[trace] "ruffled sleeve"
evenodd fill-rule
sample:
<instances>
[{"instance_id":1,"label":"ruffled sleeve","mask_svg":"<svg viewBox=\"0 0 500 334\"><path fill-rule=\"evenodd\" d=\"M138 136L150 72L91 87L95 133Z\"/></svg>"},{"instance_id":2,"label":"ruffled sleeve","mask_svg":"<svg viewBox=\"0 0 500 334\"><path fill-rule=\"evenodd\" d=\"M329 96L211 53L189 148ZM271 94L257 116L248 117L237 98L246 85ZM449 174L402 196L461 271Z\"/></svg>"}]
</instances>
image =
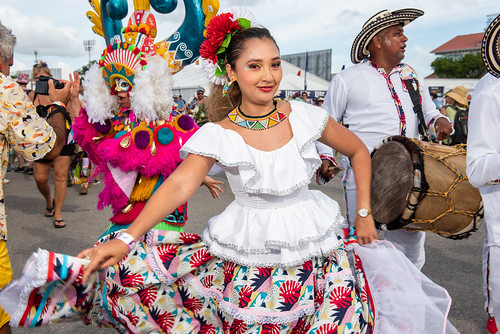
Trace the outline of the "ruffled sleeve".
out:
<instances>
[{"instance_id":1,"label":"ruffled sleeve","mask_svg":"<svg viewBox=\"0 0 500 334\"><path fill-rule=\"evenodd\" d=\"M320 138L329 118L327 111L319 107L298 101L290 101L292 112L290 115L290 121L295 139L299 145L301 152L306 146L310 146L313 142Z\"/></svg>"},{"instance_id":2,"label":"ruffled sleeve","mask_svg":"<svg viewBox=\"0 0 500 334\"><path fill-rule=\"evenodd\" d=\"M210 176L216 174L222 171L222 167L239 167L240 174L246 175L250 179L255 173L255 168L253 160L246 147L246 144L238 133L230 130L227 130L216 124L212 123L207 123L200 128L183 146L179 152L182 159L186 158L188 154L194 154L216 159L216 163L209 172Z\"/></svg>"},{"instance_id":3,"label":"ruffled sleeve","mask_svg":"<svg viewBox=\"0 0 500 334\"><path fill-rule=\"evenodd\" d=\"M287 195L309 183L312 177L320 165L321 161L315 147L314 142L320 137L329 117L325 110L303 103L296 102L291 103L292 111L289 118L293 133L293 138L279 149L268 152L259 150L247 145L241 136L236 132L212 123L208 123L195 133L187 143L181 148L181 155L183 159L190 153L213 158L217 161L216 165L232 175L238 175L240 185L243 191L252 194L266 194L282 196ZM220 168L212 168L210 174L220 171Z\"/></svg>"}]
</instances>

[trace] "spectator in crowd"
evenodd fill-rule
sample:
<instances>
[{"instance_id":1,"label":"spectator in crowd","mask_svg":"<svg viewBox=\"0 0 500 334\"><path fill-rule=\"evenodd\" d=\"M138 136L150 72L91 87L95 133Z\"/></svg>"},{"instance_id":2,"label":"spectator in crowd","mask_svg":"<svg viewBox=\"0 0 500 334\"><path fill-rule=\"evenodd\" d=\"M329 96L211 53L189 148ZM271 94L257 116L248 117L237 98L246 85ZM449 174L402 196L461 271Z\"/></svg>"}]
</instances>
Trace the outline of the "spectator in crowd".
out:
<instances>
[{"instance_id":1,"label":"spectator in crowd","mask_svg":"<svg viewBox=\"0 0 500 334\"><path fill-rule=\"evenodd\" d=\"M320 107L322 107L323 103L324 103L324 99L323 97L319 97L316 101L316 105Z\"/></svg>"},{"instance_id":2,"label":"spectator in crowd","mask_svg":"<svg viewBox=\"0 0 500 334\"><path fill-rule=\"evenodd\" d=\"M31 160L43 157L48 160L53 159L57 157L64 143L61 139L65 137L64 119L60 113L60 106L52 109L46 121L38 116L30 100L22 88L9 77L10 67L13 63L13 50L16 42L16 38L9 29L0 23L0 125L0 153L3 161L7 161L10 145L25 158ZM0 183L0 289L6 286L12 278L12 269L6 245L7 231L3 189L7 164L2 164ZM69 84L64 89L56 90L52 82L49 82L49 95L50 103L55 102L67 103L69 96ZM10 334L9 322L10 318L0 307L0 334Z\"/></svg>"},{"instance_id":3,"label":"spectator in crowd","mask_svg":"<svg viewBox=\"0 0 500 334\"><path fill-rule=\"evenodd\" d=\"M186 110L186 108L184 100L180 99L180 97L178 94L174 94L173 99L174 101L173 106L178 114L184 114Z\"/></svg>"},{"instance_id":4,"label":"spectator in crowd","mask_svg":"<svg viewBox=\"0 0 500 334\"><path fill-rule=\"evenodd\" d=\"M302 96L302 101L309 104L313 104L313 101L312 100L308 98L308 93L304 91L301 96Z\"/></svg>"},{"instance_id":5,"label":"spectator in crowd","mask_svg":"<svg viewBox=\"0 0 500 334\"><path fill-rule=\"evenodd\" d=\"M301 95L300 91L297 91L295 92L287 98L286 97L285 102L292 101L302 101Z\"/></svg>"},{"instance_id":6,"label":"spectator in crowd","mask_svg":"<svg viewBox=\"0 0 500 334\"><path fill-rule=\"evenodd\" d=\"M188 107L193 118L198 126L202 126L204 124L208 122L208 115L206 112L206 104L205 106L206 101L205 90L201 88L197 90L196 95L193 100Z\"/></svg>"},{"instance_id":7,"label":"spectator in crowd","mask_svg":"<svg viewBox=\"0 0 500 334\"><path fill-rule=\"evenodd\" d=\"M28 88L27 85L30 81L29 77L27 74L23 73L19 73L17 78L17 82L22 88L26 94L29 94L31 91L32 90Z\"/></svg>"},{"instance_id":8,"label":"spectator in crowd","mask_svg":"<svg viewBox=\"0 0 500 334\"><path fill-rule=\"evenodd\" d=\"M186 107L186 112L187 110L187 104L185 100L183 99L182 95L179 95L179 101L183 101L182 102Z\"/></svg>"},{"instance_id":9,"label":"spectator in crowd","mask_svg":"<svg viewBox=\"0 0 500 334\"><path fill-rule=\"evenodd\" d=\"M75 153L75 145L72 139L71 127L72 121L72 115L65 110L63 113L67 120L68 135L66 139L66 144L57 158L53 160L38 159L35 163L35 181L38 189L45 199L46 205L44 213L45 217L54 217L54 228L62 228L66 226L65 221L62 216L62 208L65 200L67 189L67 181L72 157ZM36 94L36 88L35 92L31 92L30 97L37 110L38 114L44 116L47 112L50 105L50 100L48 95ZM52 74L46 62L41 61L34 65L32 76L38 82L42 76L52 78ZM49 174L53 165L53 169L52 176L54 184L54 195L52 198L49 182Z\"/></svg>"},{"instance_id":10,"label":"spectator in crowd","mask_svg":"<svg viewBox=\"0 0 500 334\"><path fill-rule=\"evenodd\" d=\"M441 108L441 113L449 118L452 124L455 129L459 124L455 124L455 120L458 112L462 114L468 112L467 88L463 86L458 86L445 94L446 105ZM457 141L458 138L453 138L453 135L441 141L447 145L451 145L460 144ZM465 132L465 138L461 138L461 143L465 143L467 135ZM467 117L464 121L467 122Z\"/></svg>"},{"instance_id":11,"label":"spectator in crowd","mask_svg":"<svg viewBox=\"0 0 500 334\"><path fill-rule=\"evenodd\" d=\"M440 111L443 106L443 102L439 100L437 92L435 90L431 90L430 93L432 100L436 106L436 107Z\"/></svg>"}]
</instances>

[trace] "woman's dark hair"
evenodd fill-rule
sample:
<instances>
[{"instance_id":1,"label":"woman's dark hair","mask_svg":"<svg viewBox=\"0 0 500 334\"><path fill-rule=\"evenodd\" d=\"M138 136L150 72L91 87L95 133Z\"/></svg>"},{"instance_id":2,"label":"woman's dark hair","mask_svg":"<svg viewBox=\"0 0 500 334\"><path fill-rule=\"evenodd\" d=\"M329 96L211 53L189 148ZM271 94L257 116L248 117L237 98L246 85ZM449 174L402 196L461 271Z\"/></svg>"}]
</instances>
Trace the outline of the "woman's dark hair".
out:
<instances>
[{"instance_id":1,"label":"woman's dark hair","mask_svg":"<svg viewBox=\"0 0 500 334\"><path fill-rule=\"evenodd\" d=\"M213 85L209 96L207 100L207 109L209 120L213 122L222 120L224 117L241 103L241 91L237 82L234 82L225 97L222 96L223 85ZM268 29L261 27L251 27L253 28L243 29L238 31L232 36L231 41L227 48L225 53L218 56L225 57L227 63L233 68L235 68L237 59L240 57L245 48L245 44L248 40L255 39L269 39L279 48L276 42L270 33Z\"/></svg>"}]
</instances>

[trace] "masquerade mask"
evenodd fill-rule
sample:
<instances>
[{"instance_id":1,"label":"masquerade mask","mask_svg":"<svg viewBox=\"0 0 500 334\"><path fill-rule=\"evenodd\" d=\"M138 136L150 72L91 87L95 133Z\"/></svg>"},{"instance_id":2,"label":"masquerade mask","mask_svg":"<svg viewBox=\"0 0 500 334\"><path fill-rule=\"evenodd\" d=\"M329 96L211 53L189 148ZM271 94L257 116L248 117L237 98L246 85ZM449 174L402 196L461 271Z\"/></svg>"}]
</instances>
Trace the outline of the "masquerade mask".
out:
<instances>
[{"instance_id":1,"label":"masquerade mask","mask_svg":"<svg viewBox=\"0 0 500 334\"><path fill-rule=\"evenodd\" d=\"M115 91L118 92L124 91L126 92L130 92L132 88L132 87L126 80L122 78L118 78L115 82Z\"/></svg>"}]
</instances>

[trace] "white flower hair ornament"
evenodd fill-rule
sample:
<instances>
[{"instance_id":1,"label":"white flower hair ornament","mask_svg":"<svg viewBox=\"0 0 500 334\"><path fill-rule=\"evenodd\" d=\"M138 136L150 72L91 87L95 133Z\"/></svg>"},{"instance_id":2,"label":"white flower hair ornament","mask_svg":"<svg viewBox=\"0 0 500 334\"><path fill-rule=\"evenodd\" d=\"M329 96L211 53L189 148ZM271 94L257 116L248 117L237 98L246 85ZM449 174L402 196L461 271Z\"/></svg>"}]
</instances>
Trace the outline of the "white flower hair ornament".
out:
<instances>
[{"instance_id":1,"label":"white flower hair ornament","mask_svg":"<svg viewBox=\"0 0 500 334\"><path fill-rule=\"evenodd\" d=\"M210 22L206 30L206 38L201 45L200 50L202 69L206 77L215 84L220 85L225 85L228 81L226 73L226 57L225 52L231 41L232 36L239 30L246 29L257 25L256 21L253 15L248 9L241 7L232 7L227 12L216 15Z\"/></svg>"}]
</instances>

